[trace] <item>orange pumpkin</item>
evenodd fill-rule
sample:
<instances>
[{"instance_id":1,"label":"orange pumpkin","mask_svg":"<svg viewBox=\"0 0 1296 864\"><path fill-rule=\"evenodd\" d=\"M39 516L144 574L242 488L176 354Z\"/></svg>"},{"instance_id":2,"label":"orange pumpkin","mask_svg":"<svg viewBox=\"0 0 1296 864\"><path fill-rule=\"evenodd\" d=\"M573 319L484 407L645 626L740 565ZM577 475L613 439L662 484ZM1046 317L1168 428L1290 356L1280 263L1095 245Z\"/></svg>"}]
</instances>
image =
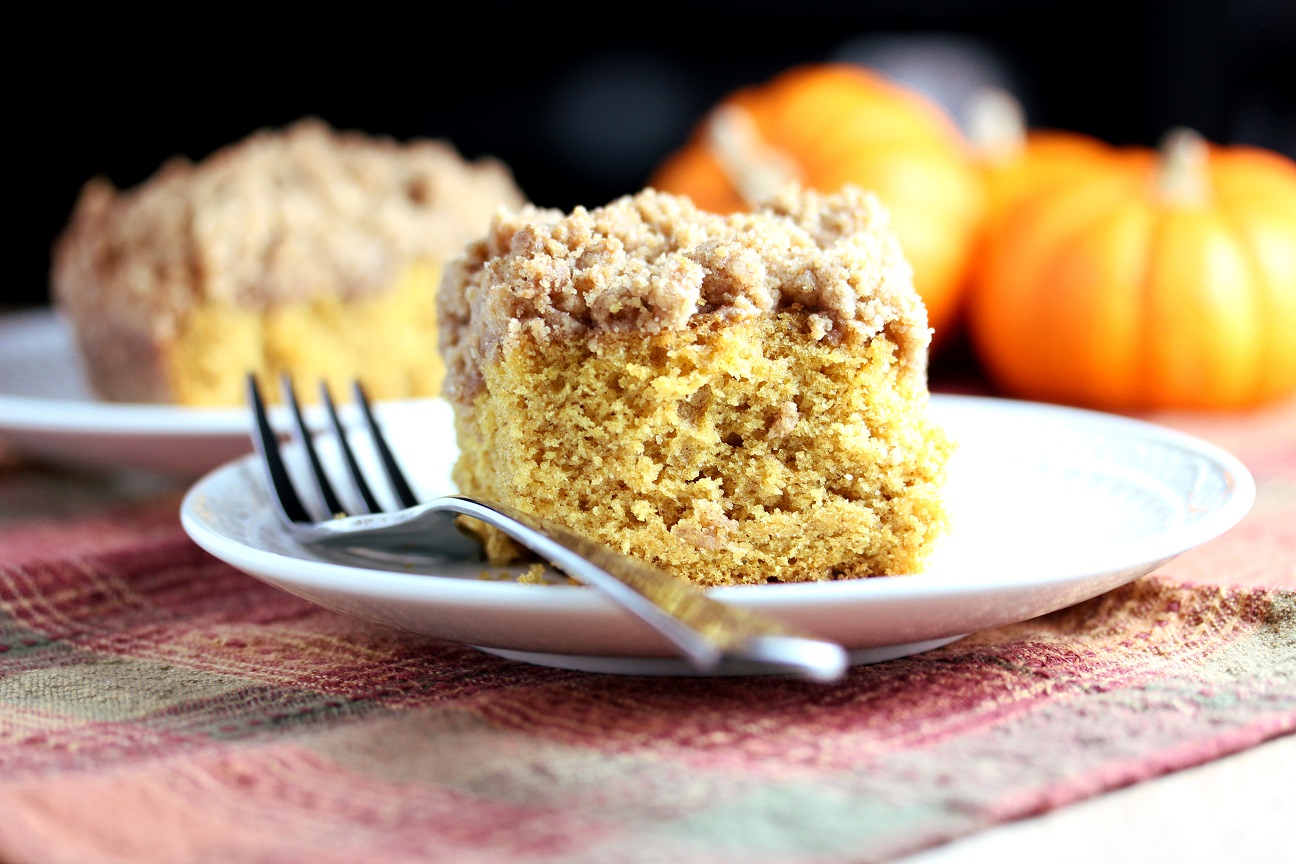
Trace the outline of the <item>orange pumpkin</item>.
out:
<instances>
[{"instance_id":1,"label":"orange pumpkin","mask_svg":"<svg viewBox=\"0 0 1296 864\"><path fill-rule=\"evenodd\" d=\"M914 271L915 287L927 305L929 320L939 342L943 330L951 326L959 308L982 211L982 190L970 148L952 121L933 101L862 66L830 63L805 65L785 71L768 82L739 89L722 100L697 127L688 142L659 165L647 184L662 191L688 195L701 208L724 213L747 209L789 181L830 193L849 183L874 191L890 211L892 225Z\"/></svg>"},{"instance_id":2,"label":"orange pumpkin","mask_svg":"<svg viewBox=\"0 0 1296 864\"><path fill-rule=\"evenodd\" d=\"M991 228L970 295L967 324L973 348L992 380L1013 396L1114 410L1243 408L1274 400L1296 390L1296 162L1261 148L1211 146L1190 130L1169 134L1159 153L1145 148L1108 148L1071 176L1024 191Z\"/></svg>"}]
</instances>

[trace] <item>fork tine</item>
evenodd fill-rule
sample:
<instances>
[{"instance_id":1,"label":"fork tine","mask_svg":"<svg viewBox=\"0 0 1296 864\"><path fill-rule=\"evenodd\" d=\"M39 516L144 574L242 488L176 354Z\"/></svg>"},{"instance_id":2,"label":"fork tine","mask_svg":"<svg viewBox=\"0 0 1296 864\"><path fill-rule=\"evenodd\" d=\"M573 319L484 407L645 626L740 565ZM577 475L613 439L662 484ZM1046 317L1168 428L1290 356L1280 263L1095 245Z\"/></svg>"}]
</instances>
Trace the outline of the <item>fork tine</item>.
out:
<instances>
[{"instance_id":1,"label":"fork tine","mask_svg":"<svg viewBox=\"0 0 1296 864\"><path fill-rule=\"evenodd\" d=\"M420 504L403 473L398 465L390 448L374 417L370 403L360 382L355 380L352 385L355 400L358 404L376 450L393 491L402 507L412 507Z\"/></svg>"},{"instance_id":2,"label":"fork tine","mask_svg":"<svg viewBox=\"0 0 1296 864\"><path fill-rule=\"evenodd\" d=\"M355 490L362 500L367 513L374 514L381 512L382 508L364 478L341 421L327 382L321 380L320 387L321 395L342 453L349 477Z\"/></svg>"},{"instance_id":3,"label":"fork tine","mask_svg":"<svg viewBox=\"0 0 1296 864\"><path fill-rule=\"evenodd\" d=\"M290 376L286 374L281 377L281 388L293 414L298 441L306 452L311 468L316 488L322 499L327 512L326 516L345 515L346 509L339 500L327 475L324 470L313 441L313 437L306 425L300 405L295 394Z\"/></svg>"},{"instance_id":4,"label":"fork tine","mask_svg":"<svg viewBox=\"0 0 1296 864\"><path fill-rule=\"evenodd\" d=\"M266 408L254 373L248 373L248 394L255 416L255 433L252 437L284 515L292 522L308 522L311 518L302 503L293 486L280 452L278 437L269 422Z\"/></svg>"}]
</instances>

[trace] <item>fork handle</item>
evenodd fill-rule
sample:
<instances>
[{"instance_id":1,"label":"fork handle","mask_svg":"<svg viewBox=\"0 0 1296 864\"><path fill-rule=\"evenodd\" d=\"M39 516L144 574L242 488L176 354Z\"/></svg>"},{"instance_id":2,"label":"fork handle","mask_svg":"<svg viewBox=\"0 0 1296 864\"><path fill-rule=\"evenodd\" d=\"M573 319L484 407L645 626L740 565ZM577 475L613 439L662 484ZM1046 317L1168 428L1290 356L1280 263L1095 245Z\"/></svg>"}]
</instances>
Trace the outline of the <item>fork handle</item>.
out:
<instances>
[{"instance_id":1,"label":"fork handle","mask_svg":"<svg viewBox=\"0 0 1296 864\"><path fill-rule=\"evenodd\" d=\"M505 506L458 496L447 496L432 502L440 509L470 516L498 529L578 581L603 591L670 640L700 669L713 670L728 663L798 674L816 681L832 681L841 678L849 662L842 646L799 632L772 618L713 600L697 587L635 558L624 555L555 524Z\"/></svg>"},{"instance_id":2,"label":"fork handle","mask_svg":"<svg viewBox=\"0 0 1296 864\"><path fill-rule=\"evenodd\" d=\"M803 633L766 615L715 601L698 588L647 563L590 540L553 523L506 506L452 494L398 511L347 517L296 527L298 536L310 542L388 549L406 554L419 547L434 549L438 556L455 558L480 553L480 545L453 528L454 516L469 516L491 525L577 581L601 591L666 637L696 667L707 672L737 666L750 673L760 671L792 673L818 681L835 681L844 674L849 659L840 645Z\"/></svg>"}]
</instances>

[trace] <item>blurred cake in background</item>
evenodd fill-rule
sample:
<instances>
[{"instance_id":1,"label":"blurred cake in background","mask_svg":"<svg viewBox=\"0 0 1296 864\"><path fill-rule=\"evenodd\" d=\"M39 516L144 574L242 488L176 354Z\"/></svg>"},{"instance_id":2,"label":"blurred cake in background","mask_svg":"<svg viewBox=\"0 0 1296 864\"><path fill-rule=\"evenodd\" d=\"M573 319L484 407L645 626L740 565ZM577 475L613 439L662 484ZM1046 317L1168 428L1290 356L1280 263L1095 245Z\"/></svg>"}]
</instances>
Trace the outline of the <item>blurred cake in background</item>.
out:
<instances>
[{"instance_id":1,"label":"blurred cake in background","mask_svg":"<svg viewBox=\"0 0 1296 864\"><path fill-rule=\"evenodd\" d=\"M247 372L256 372L272 392L281 373L290 373L312 393L317 379L341 385L358 376L376 399L439 395L445 370L436 347L435 297L442 264L487 229L496 208L520 206L525 200L506 164L487 158L469 162L445 140L419 139L407 142L334 129L318 118L305 118L282 129L262 129L198 162L176 156L135 189L119 190L103 177L87 182L53 251L51 289L54 306L71 326L89 385L102 400L204 406L243 404Z\"/></svg>"}]
</instances>

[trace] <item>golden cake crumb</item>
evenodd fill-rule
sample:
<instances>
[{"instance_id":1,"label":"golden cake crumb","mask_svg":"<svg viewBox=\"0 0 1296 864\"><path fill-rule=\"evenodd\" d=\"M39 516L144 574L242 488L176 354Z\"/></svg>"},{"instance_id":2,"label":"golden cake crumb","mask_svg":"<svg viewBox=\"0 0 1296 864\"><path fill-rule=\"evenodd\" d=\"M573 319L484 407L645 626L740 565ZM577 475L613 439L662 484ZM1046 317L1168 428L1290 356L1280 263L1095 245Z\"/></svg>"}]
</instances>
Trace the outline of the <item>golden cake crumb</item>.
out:
<instances>
[{"instance_id":1,"label":"golden cake crumb","mask_svg":"<svg viewBox=\"0 0 1296 864\"><path fill-rule=\"evenodd\" d=\"M518 207L525 201L504 164L493 160L465 161L447 141L424 139L408 142L334 130L312 117L281 129L263 129L197 163L177 156L135 189L119 190L103 177L87 182L53 251L52 287L55 304L73 327L91 385L100 397L116 401L240 404L247 371L258 371L271 383L282 371L340 382L361 375L377 398L439 393L443 373L438 353L428 348L427 332L435 328L433 299L443 262L484 231L497 207Z\"/></svg>"},{"instance_id":2,"label":"golden cake crumb","mask_svg":"<svg viewBox=\"0 0 1296 864\"><path fill-rule=\"evenodd\" d=\"M461 453L454 475L460 489L546 517L701 585L805 581L917 572L948 521L940 498L951 442L928 420L926 373L930 331L907 265L877 197L849 186L833 196L792 187L753 212L721 216L696 209L687 198L647 189L592 210L577 208L569 214L528 206L497 215L488 233L447 266L438 297L440 339ZM481 527L489 557L499 563L520 555L507 537Z\"/></svg>"},{"instance_id":3,"label":"golden cake crumb","mask_svg":"<svg viewBox=\"0 0 1296 864\"><path fill-rule=\"evenodd\" d=\"M545 577L545 565L538 563L533 563L528 566L527 570L517 577L517 582L524 584L547 584L548 581Z\"/></svg>"}]
</instances>

